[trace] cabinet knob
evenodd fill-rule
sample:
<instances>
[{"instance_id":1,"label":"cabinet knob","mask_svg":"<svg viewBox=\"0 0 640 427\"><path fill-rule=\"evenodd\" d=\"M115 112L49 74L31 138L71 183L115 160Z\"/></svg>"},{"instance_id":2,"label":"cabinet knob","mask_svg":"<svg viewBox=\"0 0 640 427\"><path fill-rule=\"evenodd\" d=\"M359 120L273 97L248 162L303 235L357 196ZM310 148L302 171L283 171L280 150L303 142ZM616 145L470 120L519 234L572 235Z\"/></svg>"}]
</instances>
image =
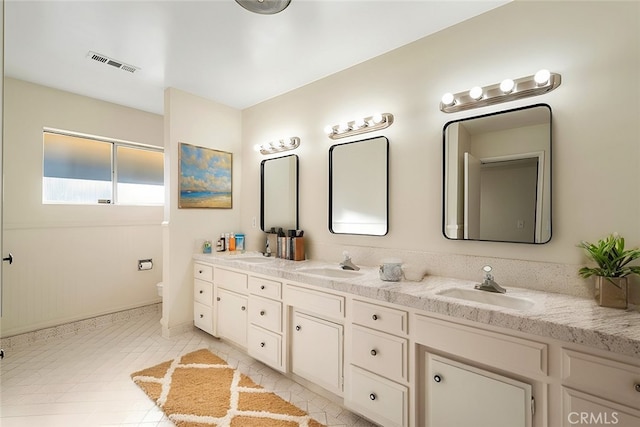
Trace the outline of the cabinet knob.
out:
<instances>
[{"instance_id":1,"label":"cabinet knob","mask_svg":"<svg viewBox=\"0 0 640 427\"><path fill-rule=\"evenodd\" d=\"M265 347L266 343L265 342L261 342L260 345L260 347Z\"/></svg>"},{"instance_id":2,"label":"cabinet knob","mask_svg":"<svg viewBox=\"0 0 640 427\"><path fill-rule=\"evenodd\" d=\"M374 399L375 401L377 397L376 394L372 393L369 396L370 400L374 401Z\"/></svg>"},{"instance_id":3,"label":"cabinet knob","mask_svg":"<svg viewBox=\"0 0 640 427\"><path fill-rule=\"evenodd\" d=\"M204 291L203 290L199 290L199 293L202 294L203 294Z\"/></svg>"},{"instance_id":4,"label":"cabinet knob","mask_svg":"<svg viewBox=\"0 0 640 427\"><path fill-rule=\"evenodd\" d=\"M267 313L263 310L260 311L260 316L263 316Z\"/></svg>"},{"instance_id":5,"label":"cabinet knob","mask_svg":"<svg viewBox=\"0 0 640 427\"><path fill-rule=\"evenodd\" d=\"M374 349L373 348L370 352L370 353L372 356L376 356L377 355L377 351Z\"/></svg>"},{"instance_id":6,"label":"cabinet knob","mask_svg":"<svg viewBox=\"0 0 640 427\"><path fill-rule=\"evenodd\" d=\"M375 313L374 315L373 313L372 318L374 321L378 320L378 317Z\"/></svg>"},{"instance_id":7,"label":"cabinet knob","mask_svg":"<svg viewBox=\"0 0 640 427\"><path fill-rule=\"evenodd\" d=\"M298 325L295 327L296 331L300 331L301 329L301 327L302 326Z\"/></svg>"},{"instance_id":8,"label":"cabinet knob","mask_svg":"<svg viewBox=\"0 0 640 427\"><path fill-rule=\"evenodd\" d=\"M442 381L442 377L441 376L436 374L433 378L436 383L440 383Z\"/></svg>"},{"instance_id":9,"label":"cabinet knob","mask_svg":"<svg viewBox=\"0 0 640 427\"><path fill-rule=\"evenodd\" d=\"M241 310L244 311L246 310L246 307L245 306L241 306Z\"/></svg>"},{"instance_id":10,"label":"cabinet knob","mask_svg":"<svg viewBox=\"0 0 640 427\"><path fill-rule=\"evenodd\" d=\"M262 284L260 287L261 290L264 290L265 288L264 284L263 286Z\"/></svg>"},{"instance_id":11,"label":"cabinet knob","mask_svg":"<svg viewBox=\"0 0 640 427\"><path fill-rule=\"evenodd\" d=\"M221 298L219 297L216 298L217 301L221 301Z\"/></svg>"},{"instance_id":12,"label":"cabinet knob","mask_svg":"<svg viewBox=\"0 0 640 427\"><path fill-rule=\"evenodd\" d=\"M198 271L200 275L201 274L203 273L203 270L200 270Z\"/></svg>"},{"instance_id":13,"label":"cabinet knob","mask_svg":"<svg viewBox=\"0 0 640 427\"><path fill-rule=\"evenodd\" d=\"M200 314L200 318L203 318L205 316L202 314Z\"/></svg>"},{"instance_id":14,"label":"cabinet knob","mask_svg":"<svg viewBox=\"0 0 640 427\"><path fill-rule=\"evenodd\" d=\"M635 383L634 386L634 388L636 392L640 392L640 383Z\"/></svg>"}]
</instances>

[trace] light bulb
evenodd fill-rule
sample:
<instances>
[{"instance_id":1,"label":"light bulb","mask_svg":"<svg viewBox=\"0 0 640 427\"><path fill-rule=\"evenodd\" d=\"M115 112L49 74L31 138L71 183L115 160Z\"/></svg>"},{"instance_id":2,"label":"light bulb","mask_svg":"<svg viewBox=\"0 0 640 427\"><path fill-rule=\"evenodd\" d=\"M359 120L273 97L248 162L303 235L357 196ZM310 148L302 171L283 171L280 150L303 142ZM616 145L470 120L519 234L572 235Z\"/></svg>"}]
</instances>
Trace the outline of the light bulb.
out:
<instances>
[{"instance_id":1,"label":"light bulb","mask_svg":"<svg viewBox=\"0 0 640 427\"><path fill-rule=\"evenodd\" d=\"M338 128L338 132L341 133L347 132L350 128L347 122L343 122L345 123L341 123Z\"/></svg>"},{"instance_id":2,"label":"light bulb","mask_svg":"<svg viewBox=\"0 0 640 427\"><path fill-rule=\"evenodd\" d=\"M469 95L472 99L476 100L480 100L481 99L483 95L483 91L481 87L477 86L475 86L469 91Z\"/></svg>"},{"instance_id":3,"label":"light bulb","mask_svg":"<svg viewBox=\"0 0 640 427\"><path fill-rule=\"evenodd\" d=\"M359 129L365 126L366 124L364 118L362 118L354 120L352 127L352 129Z\"/></svg>"},{"instance_id":4,"label":"light bulb","mask_svg":"<svg viewBox=\"0 0 640 427\"><path fill-rule=\"evenodd\" d=\"M372 116L372 120L374 124L379 124L383 122L384 121L384 117L379 113L377 113Z\"/></svg>"},{"instance_id":5,"label":"light bulb","mask_svg":"<svg viewBox=\"0 0 640 427\"><path fill-rule=\"evenodd\" d=\"M500 90L505 94L511 93L516 85L512 79L504 79L500 84Z\"/></svg>"},{"instance_id":6,"label":"light bulb","mask_svg":"<svg viewBox=\"0 0 640 427\"><path fill-rule=\"evenodd\" d=\"M326 125L328 126L325 126L324 131L327 135L330 135L334 133L334 127L330 125Z\"/></svg>"},{"instance_id":7,"label":"light bulb","mask_svg":"<svg viewBox=\"0 0 640 427\"><path fill-rule=\"evenodd\" d=\"M534 75L534 79L538 86L544 85L548 82L550 78L550 74L549 70L543 69L541 69Z\"/></svg>"},{"instance_id":8,"label":"light bulb","mask_svg":"<svg viewBox=\"0 0 640 427\"><path fill-rule=\"evenodd\" d=\"M453 94L448 92L443 95L441 99L442 104L446 106L450 106L454 104L455 103L455 99Z\"/></svg>"},{"instance_id":9,"label":"light bulb","mask_svg":"<svg viewBox=\"0 0 640 427\"><path fill-rule=\"evenodd\" d=\"M254 150L258 152L263 149L263 148L261 144L257 144L254 146Z\"/></svg>"}]
</instances>

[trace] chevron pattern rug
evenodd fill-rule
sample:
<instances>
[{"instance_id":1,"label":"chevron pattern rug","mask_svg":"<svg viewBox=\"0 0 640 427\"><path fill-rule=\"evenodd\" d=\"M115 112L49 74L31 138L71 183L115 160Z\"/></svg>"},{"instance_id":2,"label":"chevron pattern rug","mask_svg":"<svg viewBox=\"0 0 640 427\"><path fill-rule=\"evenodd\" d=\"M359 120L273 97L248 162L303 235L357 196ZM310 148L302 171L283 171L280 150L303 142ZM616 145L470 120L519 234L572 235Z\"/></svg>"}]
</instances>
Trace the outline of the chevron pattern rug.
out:
<instances>
[{"instance_id":1,"label":"chevron pattern rug","mask_svg":"<svg viewBox=\"0 0 640 427\"><path fill-rule=\"evenodd\" d=\"M271 392L254 383L251 379L231 367L222 359L204 348L149 368L130 374L133 380L164 412L173 423L181 427L324 427L324 425L314 420L305 412Z\"/></svg>"}]
</instances>

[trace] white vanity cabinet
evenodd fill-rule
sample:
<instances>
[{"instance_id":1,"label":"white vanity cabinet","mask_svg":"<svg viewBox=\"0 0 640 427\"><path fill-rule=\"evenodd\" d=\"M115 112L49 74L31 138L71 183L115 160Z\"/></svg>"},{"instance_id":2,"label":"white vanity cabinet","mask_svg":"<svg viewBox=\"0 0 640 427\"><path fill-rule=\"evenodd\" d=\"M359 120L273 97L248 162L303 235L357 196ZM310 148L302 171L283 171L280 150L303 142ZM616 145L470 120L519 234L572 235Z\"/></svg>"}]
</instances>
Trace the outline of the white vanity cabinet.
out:
<instances>
[{"instance_id":1,"label":"white vanity cabinet","mask_svg":"<svg viewBox=\"0 0 640 427\"><path fill-rule=\"evenodd\" d=\"M282 298L282 282L255 276L249 276L248 282L249 294L249 324L247 344L247 348L249 355L282 372L286 372L286 338L284 334L284 326L285 322Z\"/></svg>"},{"instance_id":2,"label":"white vanity cabinet","mask_svg":"<svg viewBox=\"0 0 640 427\"><path fill-rule=\"evenodd\" d=\"M209 265L198 263L194 263L194 304L193 308L194 314L194 325L200 329L210 334L215 335L214 318L214 302L213 267Z\"/></svg>"},{"instance_id":3,"label":"white vanity cabinet","mask_svg":"<svg viewBox=\"0 0 640 427\"><path fill-rule=\"evenodd\" d=\"M343 396L344 322L346 298L343 296L295 284L287 283L284 289L284 301L292 312L289 324L290 350L290 368L292 373L314 383L338 396Z\"/></svg>"},{"instance_id":4,"label":"white vanity cabinet","mask_svg":"<svg viewBox=\"0 0 640 427\"><path fill-rule=\"evenodd\" d=\"M220 268L214 267L215 301L214 307L217 336L233 342L239 346L246 348L247 344L248 310L247 274Z\"/></svg>"},{"instance_id":5,"label":"white vanity cabinet","mask_svg":"<svg viewBox=\"0 0 640 427\"><path fill-rule=\"evenodd\" d=\"M409 425L409 366L408 354L409 350L408 329L408 311L359 300L352 300L351 305L352 321L348 326L347 352L347 366L345 374L345 385L344 402L347 407L382 425L392 427L405 427Z\"/></svg>"},{"instance_id":6,"label":"white vanity cabinet","mask_svg":"<svg viewBox=\"0 0 640 427\"><path fill-rule=\"evenodd\" d=\"M634 365L568 349L562 349L562 426L569 426L580 424L632 426L640 426L640 361Z\"/></svg>"}]
</instances>

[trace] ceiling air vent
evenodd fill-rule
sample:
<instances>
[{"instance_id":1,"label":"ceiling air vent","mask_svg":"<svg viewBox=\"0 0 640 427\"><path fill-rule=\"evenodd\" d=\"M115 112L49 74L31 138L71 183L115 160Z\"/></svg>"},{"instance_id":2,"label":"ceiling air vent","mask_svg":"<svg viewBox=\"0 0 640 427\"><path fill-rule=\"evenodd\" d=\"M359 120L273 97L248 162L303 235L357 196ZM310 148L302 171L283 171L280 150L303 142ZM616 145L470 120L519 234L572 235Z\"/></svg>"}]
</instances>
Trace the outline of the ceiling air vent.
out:
<instances>
[{"instance_id":1,"label":"ceiling air vent","mask_svg":"<svg viewBox=\"0 0 640 427\"><path fill-rule=\"evenodd\" d=\"M89 51L87 57L98 62L106 64L114 67L128 72L133 73L141 69L140 68L132 65L126 64L122 62L106 56L95 52Z\"/></svg>"}]
</instances>

